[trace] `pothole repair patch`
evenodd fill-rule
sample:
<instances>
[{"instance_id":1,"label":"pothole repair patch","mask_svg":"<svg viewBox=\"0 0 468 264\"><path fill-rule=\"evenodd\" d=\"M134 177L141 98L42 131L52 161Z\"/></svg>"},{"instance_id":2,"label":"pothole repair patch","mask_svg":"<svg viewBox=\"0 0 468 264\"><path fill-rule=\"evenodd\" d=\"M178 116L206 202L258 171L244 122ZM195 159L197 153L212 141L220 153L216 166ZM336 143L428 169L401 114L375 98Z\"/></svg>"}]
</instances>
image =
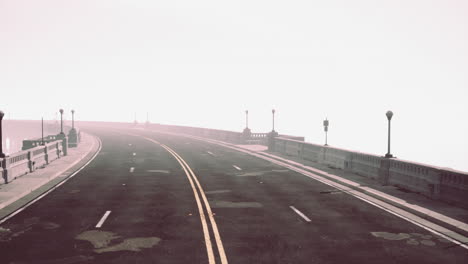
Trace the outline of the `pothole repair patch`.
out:
<instances>
[{"instance_id":1,"label":"pothole repair patch","mask_svg":"<svg viewBox=\"0 0 468 264\"><path fill-rule=\"evenodd\" d=\"M76 239L90 242L94 248L94 252L99 253L121 251L140 251L146 248L150 248L158 244L162 240L157 237L141 237L125 239L123 242L111 244L113 240L119 239L122 237L112 232L94 230L90 230L82 233L75 237Z\"/></svg>"},{"instance_id":2,"label":"pothole repair patch","mask_svg":"<svg viewBox=\"0 0 468 264\"><path fill-rule=\"evenodd\" d=\"M406 241L406 244L411 245L417 246L420 245L431 246L435 246L436 242L449 243L451 242L443 238L439 238L431 235L426 235L418 233L400 233L378 232L371 232L371 234L375 237L382 238L388 240L402 240Z\"/></svg>"}]
</instances>

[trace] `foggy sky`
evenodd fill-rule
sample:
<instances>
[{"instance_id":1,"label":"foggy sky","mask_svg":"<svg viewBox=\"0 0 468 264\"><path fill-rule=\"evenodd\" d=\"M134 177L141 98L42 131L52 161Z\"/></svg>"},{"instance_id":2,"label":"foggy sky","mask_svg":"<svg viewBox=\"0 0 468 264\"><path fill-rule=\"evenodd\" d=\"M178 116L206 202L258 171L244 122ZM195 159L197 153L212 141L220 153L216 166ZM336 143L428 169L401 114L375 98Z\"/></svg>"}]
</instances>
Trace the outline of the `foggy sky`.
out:
<instances>
[{"instance_id":1,"label":"foggy sky","mask_svg":"<svg viewBox=\"0 0 468 264\"><path fill-rule=\"evenodd\" d=\"M140 121L144 121L148 111L152 122L207 127L240 131L245 127L244 110L249 109L250 128L255 132L271 131L271 108L277 109L276 130L281 133L304 136L308 142L324 143L322 120L327 117L330 121L329 145L382 155L386 152L386 111L391 109L395 113L392 123L392 153L400 158L468 171L468 105L468 2L461 0L430 1L426 0L386 1L361 0L349 1L187 1L142 1L130 0L44 1L0 0L0 108L14 119L54 119L57 109L76 110L77 120L132 121L136 111Z\"/></svg>"}]
</instances>

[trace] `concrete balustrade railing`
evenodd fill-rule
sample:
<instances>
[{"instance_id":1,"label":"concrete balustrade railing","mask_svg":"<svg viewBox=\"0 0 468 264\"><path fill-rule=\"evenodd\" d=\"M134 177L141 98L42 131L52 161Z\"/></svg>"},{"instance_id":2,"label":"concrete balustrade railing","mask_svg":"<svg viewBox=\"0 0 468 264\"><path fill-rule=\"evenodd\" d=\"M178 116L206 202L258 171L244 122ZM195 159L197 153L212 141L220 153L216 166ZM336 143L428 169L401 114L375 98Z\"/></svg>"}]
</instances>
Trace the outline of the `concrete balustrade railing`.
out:
<instances>
[{"instance_id":1,"label":"concrete balustrade railing","mask_svg":"<svg viewBox=\"0 0 468 264\"><path fill-rule=\"evenodd\" d=\"M0 159L1 169L0 168L1 175L5 183L7 183L16 178L23 175L34 171L38 168L42 167L59 158L65 154L64 148L67 148L64 144L65 140L55 140L44 145L40 145L29 149L18 152L4 158Z\"/></svg>"},{"instance_id":2,"label":"concrete balustrade railing","mask_svg":"<svg viewBox=\"0 0 468 264\"><path fill-rule=\"evenodd\" d=\"M34 139L27 139L23 140L23 143L22 150L25 150L30 149L34 147L39 146L42 144L42 138L36 138ZM48 143L57 140L57 135L51 135L44 137L43 141L45 142L43 143Z\"/></svg>"},{"instance_id":3,"label":"concrete balustrade railing","mask_svg":"<svg viewBox=\"0 0 468 264\"><path fill-rule=\"evenodd\" d=\"M451 170L414 162L396 159L390 159L380 156L327 146L318 145L281 137L275 137L272 145L268 146L270 150L290 156L297 157L354 173L367 177L373 178L385 185L393 185L408 190L420 193L429 197L447 202L454 203L460 206L468 208L468 173Z\"/></svg>"}]
</instances>

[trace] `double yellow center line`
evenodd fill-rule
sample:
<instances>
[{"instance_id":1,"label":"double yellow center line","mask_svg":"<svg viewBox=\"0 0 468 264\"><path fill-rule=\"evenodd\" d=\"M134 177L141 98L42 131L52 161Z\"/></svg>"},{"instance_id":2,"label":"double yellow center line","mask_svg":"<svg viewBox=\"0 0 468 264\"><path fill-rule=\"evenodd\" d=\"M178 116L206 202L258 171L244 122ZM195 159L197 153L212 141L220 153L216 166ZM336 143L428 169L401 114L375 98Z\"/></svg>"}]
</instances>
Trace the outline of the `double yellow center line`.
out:
<instances>
[{"instance_id":1,"label":"double yellow center line","mask_svg":"<svg viewBox=\"0 0 468 264\"><path fill-rule=\"evenodd\" d=\"M204 237L208 256L209 264L215 264L216 262L211 238L208 224L203 206L204 204L209 219L218 251L221 264L228 264L226 256L217 225L213 216L212 211L204 192L203 189L198 180L197 177L188 164L173 150L167 146L153 139L141 136L145 139L159 145L168 151L179 163L183 169L189 181L193 191L198 208L203 229Z\"/></svg>"}]
</instances>

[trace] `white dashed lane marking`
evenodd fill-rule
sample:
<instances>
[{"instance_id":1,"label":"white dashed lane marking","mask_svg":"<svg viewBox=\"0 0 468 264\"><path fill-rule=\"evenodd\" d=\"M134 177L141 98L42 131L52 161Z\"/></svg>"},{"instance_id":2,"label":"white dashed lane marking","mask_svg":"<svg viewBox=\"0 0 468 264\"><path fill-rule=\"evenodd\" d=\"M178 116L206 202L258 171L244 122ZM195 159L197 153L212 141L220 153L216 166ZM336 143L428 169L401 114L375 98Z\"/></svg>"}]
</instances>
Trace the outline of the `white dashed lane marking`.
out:
<instances>
[{"instance_id":1,"label":"white dashed lane marking","mask_svg":"<svg viewBox=\"0 0 468 264\"><path fill-rule=\"evenodd\" d=\"M96 227L97 228L103 227L102 226L107 218L111 212L112 211L106 211L106 212L97 224Z\"/></svg>"},{"instance_id":2,"label":"white dashed lane marking","mask_svg":"<svg viewBox=\"0 0 468 264\"><path fill-rule=\"evenodd\" d=\"M233 165L234 168L240 171L243 170L241 168L235 165Z\"/></svg>"},{"instance_id":3,"label":"white dashed lane marking","mask_svg":"<svg viewBox=\"0 0 468 264\"><path fill-rule=\"evenodd\" d=\"M293 206L290 206L291 209L300 216L307 222L311 222L311 220L305 215Z\"/></svg>"}]
</instances>

